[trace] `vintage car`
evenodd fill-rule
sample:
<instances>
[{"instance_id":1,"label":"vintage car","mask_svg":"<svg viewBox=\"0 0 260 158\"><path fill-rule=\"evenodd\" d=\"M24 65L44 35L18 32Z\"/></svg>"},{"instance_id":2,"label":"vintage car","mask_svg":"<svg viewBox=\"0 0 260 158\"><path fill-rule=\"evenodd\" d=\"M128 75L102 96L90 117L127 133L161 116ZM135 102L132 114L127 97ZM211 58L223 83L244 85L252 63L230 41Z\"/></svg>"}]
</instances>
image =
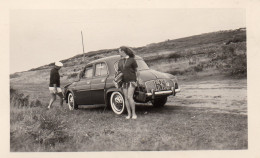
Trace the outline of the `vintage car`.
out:
<instances>
[{"instance_id":1,"label":"vintage car","mask_svg":"<svg viewBox=\"0 0 260 158\"><path fill-rule=\"evenodd\" d=\"M125 105L124 96L121 88L116 88L113 82L117 68L118 62L120 59L120 55L116 55L95 60L86 65L84 69L80 74L80 79L77 81L67 85L64 88L64 92L66 103L68 103L70 109L77 109L79 105L83 105L104 104L109 107L117 114L122 114L126 109ZM135 58L137 62L139 73L140 71L141 84L140 82L138 90L145 92L146 97L145 101L141 101L136 99L136 92L134 96L134 100L138 103L142 103L151 101L153 106L160 107L164 106L167 101L167 96L174 96L180 91L180 87L178 86L178 82L176 77L170 74L160 72L150 69L142 58L137 55Z\"/></svg>"}]
</instances>

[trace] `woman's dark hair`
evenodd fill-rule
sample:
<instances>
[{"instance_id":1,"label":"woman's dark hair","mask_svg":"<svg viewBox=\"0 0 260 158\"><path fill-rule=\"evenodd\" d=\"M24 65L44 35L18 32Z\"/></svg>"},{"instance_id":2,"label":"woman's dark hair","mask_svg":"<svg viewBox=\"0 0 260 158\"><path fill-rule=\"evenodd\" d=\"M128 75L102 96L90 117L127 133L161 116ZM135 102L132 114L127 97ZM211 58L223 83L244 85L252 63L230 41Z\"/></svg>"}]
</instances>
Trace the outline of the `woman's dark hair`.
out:
<instances>
[{"instance_id":1,"label":"woman's dark hair","mask_svg":"<svg viewBox=\"0 0 260 158\"><path fill-rule=\"evenodd\" d=\"M125 46L121 46L120 49L124 51L126 55L128 55L130 57L135 57L135 51L130 48Z\"/></svg>"}]
</instances>

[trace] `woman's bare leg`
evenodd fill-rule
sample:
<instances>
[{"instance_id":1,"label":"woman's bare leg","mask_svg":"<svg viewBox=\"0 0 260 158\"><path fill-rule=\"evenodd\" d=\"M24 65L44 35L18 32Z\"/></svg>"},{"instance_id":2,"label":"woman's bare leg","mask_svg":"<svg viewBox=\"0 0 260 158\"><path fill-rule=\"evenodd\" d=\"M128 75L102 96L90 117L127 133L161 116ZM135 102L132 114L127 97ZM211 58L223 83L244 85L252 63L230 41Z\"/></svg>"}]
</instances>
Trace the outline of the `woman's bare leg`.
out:
<instances>
[{"instance_id":1,"label":"woman's bare leg","mask_svg":"<svg viewBox=\"0 0 260 158\"><path fill-rule=\"evenodd\" d=\"M131 118L131 111L128 99L128 89L127 88L123 88L123 91L125 100L125 104L127 109L128 115L126 118L128 119Z\"/></svg>"},{"instance_id":2,"label":"woman's bare leg","mask_svg":"<svg viewBox=\"0 0 260 158\"><path fill-rule=\"evenodd\" d=\"M135 112L135 101L133 100L133 96L135 88L134 86L129 86L128 91L128 101L130 105L132 112L132 118L135 119L137 118L137 116Z\"/></svg>"}]
</instances>

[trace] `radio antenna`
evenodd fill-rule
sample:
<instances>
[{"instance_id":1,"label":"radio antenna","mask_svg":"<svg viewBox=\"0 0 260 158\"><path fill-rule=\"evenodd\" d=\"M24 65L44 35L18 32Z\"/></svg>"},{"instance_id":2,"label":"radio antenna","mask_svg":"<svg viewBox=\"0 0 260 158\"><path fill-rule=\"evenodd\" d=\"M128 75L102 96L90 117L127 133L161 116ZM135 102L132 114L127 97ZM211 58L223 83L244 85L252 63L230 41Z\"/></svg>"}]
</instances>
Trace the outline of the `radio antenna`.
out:
<instances>
[{"instance_id":1,"label":"radio antenna","mask_svg":"<svg viewBox=\"0 0 260 158\"><path fill-rule=\"evenodd\" d=\"M85 53L84 48L83 35L82 30L81 32L82 41L83 53L83 57L82 61L85 61Z\"/></svg>"}]
</instances>

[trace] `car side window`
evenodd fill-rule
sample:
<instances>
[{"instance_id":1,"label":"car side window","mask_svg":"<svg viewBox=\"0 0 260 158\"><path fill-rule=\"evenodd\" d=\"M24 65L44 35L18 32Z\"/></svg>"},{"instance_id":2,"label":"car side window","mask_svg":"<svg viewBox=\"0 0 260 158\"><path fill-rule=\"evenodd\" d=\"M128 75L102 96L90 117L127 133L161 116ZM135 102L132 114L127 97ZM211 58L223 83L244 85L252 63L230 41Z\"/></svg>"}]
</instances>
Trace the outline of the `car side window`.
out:
<instances>
[{"instance_id":1,"label":"car side window","mask_svg":"<svg viewBox=\"0 0 260 158\"><path fill-rule=\"evenodd\" d=\"M91 66L92 67L87 67L85 71L84 78L91 78L93 75L93 67Z\"/></svg>"},{"instance_id":2,"label":"car side window","mask_svg":"<svg viewBox=\"0 0 260 158\"><path fill-rule=\"evenodd\" d=\"M107 69L107 67L105 63L98 63L97 65L96 63L95 70L95 76L103 76L108 74Z\"/></svg>"}]
</instances>

